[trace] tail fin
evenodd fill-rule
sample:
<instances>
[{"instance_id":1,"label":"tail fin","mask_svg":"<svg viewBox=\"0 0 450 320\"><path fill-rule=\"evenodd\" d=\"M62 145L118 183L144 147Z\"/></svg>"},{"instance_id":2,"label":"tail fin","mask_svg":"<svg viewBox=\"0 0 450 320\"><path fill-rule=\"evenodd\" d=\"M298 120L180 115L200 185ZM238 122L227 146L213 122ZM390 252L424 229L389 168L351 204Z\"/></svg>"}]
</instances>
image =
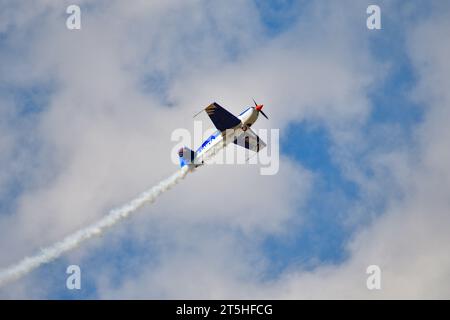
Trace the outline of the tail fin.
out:
<instances>
[{"instance_id":1,"label":"tail fin","mask_svg":"<svg viewBox=\"0 0 450 320\"><path fill-rule=\"evenodd\" d=\"M187 165L193 165L193 164L196 154L194 151L186 147L183 147L178 151L180 164L180 167L183 167Z\"/></svg>"}]
</instances>

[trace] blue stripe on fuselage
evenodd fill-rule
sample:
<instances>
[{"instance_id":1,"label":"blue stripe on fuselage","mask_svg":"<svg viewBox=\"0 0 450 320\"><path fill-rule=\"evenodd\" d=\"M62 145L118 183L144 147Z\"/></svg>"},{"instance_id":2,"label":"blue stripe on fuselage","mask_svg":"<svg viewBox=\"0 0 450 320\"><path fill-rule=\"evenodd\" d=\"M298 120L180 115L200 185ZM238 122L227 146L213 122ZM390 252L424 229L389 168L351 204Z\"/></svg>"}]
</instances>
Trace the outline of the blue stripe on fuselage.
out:
<instances>
[{"instance_id":1,"label":"blue stripe on fuselage","mask_svg":"<svg viewBox=\"0 0 450 320\"><path fill-rule=\"evenodd\" d=\"M248 107L248 108L241 112L238 116L238 117L242 115L250 109L252 108L250 107Z\"/></svg>"},{"instance_id":2,"label":"blue stripe on fuselage","mask_svg":"<svg viewBox=\"0 0 450 320\"><path fill-rule=\"evenodd\" d=\"M208 145L218 136L219 136L221 132L220 131L216 131L216 132L203 142L201 146L197 149L196 153L198 153L200 152Z\"/></svg>"}]
</instances>

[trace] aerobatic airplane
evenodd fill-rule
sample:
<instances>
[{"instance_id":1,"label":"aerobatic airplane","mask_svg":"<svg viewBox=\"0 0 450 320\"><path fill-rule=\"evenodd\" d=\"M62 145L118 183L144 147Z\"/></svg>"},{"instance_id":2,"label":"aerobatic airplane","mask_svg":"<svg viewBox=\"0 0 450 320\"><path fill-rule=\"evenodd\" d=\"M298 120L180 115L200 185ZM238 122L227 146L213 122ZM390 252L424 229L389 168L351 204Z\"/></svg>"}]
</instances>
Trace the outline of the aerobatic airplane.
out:
<instances>
[{"instance_id":1,"label":"aerobatic airplane","mask_svg":"<svg viewBox=\"0 0 450 320\"><path fill-rule=\"evenodd\" d=\"M266 146L266 143L259 138L254 131L250 129L257 119L260 112L267 120L268 118L262 110L263 105L259 105L253 100L255 107L249 107L242 112L236 117L228 111L215 102L199 112L194 117L204 110L206 112L218 130L202 143L202 144L195 152L187 147L180 148L179 153L180 167L188 166L191 170L204 164L206 160L210 159L221 150L225 148L231 141L235 144L257 153Z\"/></svg>"}]
</instances>

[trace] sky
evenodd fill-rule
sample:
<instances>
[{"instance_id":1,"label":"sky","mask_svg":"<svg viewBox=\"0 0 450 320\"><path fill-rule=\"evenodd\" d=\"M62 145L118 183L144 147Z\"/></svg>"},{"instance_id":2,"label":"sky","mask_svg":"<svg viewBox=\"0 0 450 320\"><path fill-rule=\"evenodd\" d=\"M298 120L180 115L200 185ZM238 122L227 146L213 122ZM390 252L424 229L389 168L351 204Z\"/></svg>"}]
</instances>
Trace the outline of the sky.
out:
<instances>
[{"instance_id":1,"label":"sky","mask_svg":"<svg viewBox=\"0 0 450 320\"><path fill-rule=\"evenodd\" d=\"M174 1L4 1L0 2L0 270L7 267L104 216L111 209L122 204L179 169L171 160L171 132L182 127L193 131L193 114L215 100L236 115L252 104L252 98L263 105L269 120L260 118L255 129L279 129L280 167L276 175L261 175L257 165L213 165L203 167L160 198L102 235L14 282L0 288L1 299L312 299L450 299L450 260L450 151L448 147L450 106L450 43L450 4L446 1L292 1L286 0ZM81 30L66 29L66 8L73 3L81 7ZM81 290L66 289L66 268L74 264L81 267ZM373 3L381 8L381 30L368 30L366 8ZM368 290L366 268L376 264L381 270L381 290ZM207 117L202 117L205 127L212 126Z\"/></svg>"}]
</instances>

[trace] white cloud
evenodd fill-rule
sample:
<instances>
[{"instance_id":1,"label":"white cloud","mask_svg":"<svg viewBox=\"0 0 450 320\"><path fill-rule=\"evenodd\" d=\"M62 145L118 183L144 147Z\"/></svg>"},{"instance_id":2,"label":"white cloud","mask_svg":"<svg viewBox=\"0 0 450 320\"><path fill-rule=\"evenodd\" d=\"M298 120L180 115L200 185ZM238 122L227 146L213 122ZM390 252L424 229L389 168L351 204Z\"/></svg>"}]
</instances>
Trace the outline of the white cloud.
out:
<instances>
[{"instance_id":1,"label":"white cloud","mask_svg":"<svg viewBox=\"0 0 450 320\"><path fill-rule=\"evenodd\" d=\"M19 205L15 214L0 217L0 265L5 266L102 216L108 209L125 201L175 169L170 161L170 132L177 127L191 127L190 114L214 99L236 112L253 97L265 104L271 120L257 125L284 129L290 121L313 120L329 128L340 155L340 164L348 170L348 176L360 182L356 159L345 157L348 146L361 149L365 142L361 128L371 110L366 92L387 72L371 58L365 31L353 27L358 23L365 27L364 5L315 4L306 8L297 24L277 38L264 37L260 21L251 18L256 8L248 1L238 1L228 6L218 3L151 3L138 1L132 6L121 1L86 4L87 12L82 9L83 29L79 32L65 30L64 5L49 1L47 6L28 7L12 11L0 30L19 30L8 42L11 50L24 49L19 57L1 52L6 62L2 69L12 76L0 80L23 86L44 79L56 85L49 104L36 121L34 133L41 143L39 167L26 167L31 186L18 200ZM260 177L256 167L216 167L202 169L129 223L134 240L146 243L154 240L152 232L161 236L158 243L171 242L174 249L166 252L161 244L161 258L142 267L140 276L124 275L117 285L108 276L108 268L96 279L100 297L162 297L166 298L279 297L299 298L318 297L447 297L448 259L445 253L447 212L448 169L447 152L443 145L447 132L443 120L449 111L447 107L431 107L425 123L418 132L421 163L412 162L409 153L376 154L370 160L389 171L409 196L400 200L393 196L385 213L357 235L350 246L350 259L341 265L320 267L312 271L291 268L278 279L264 280L265 262L259 240L267 234L281 234L301 225L303 205L314 177L291 159L283 158L278 176ZM413 31L416 36L411 39L412 57L421 77L421 88L416 95L427 103L447 102L448 66L444 58L447 47L433 32L448 29L444 22L433 21ZM365 288L365 268L370 264L380 264L383 271L383 291L374 294ZM8 287L7 297L45 297L45 290L26 294L26 288L39 281L31 277ZM146 91L145 78L156 72L167 82L166 93ZM108 245L109 238L83 248L73 254L88 258L91 250ZM368 190L389 190L387 181L374 178ZM17 135L17 130L0 122L5 137ZM0 141L3 153L11 156L11 139ZM200 280L198 287L191 282L194 277ZM409 165L402 169L404 158Z\"/></svg>"}]
</instances>

